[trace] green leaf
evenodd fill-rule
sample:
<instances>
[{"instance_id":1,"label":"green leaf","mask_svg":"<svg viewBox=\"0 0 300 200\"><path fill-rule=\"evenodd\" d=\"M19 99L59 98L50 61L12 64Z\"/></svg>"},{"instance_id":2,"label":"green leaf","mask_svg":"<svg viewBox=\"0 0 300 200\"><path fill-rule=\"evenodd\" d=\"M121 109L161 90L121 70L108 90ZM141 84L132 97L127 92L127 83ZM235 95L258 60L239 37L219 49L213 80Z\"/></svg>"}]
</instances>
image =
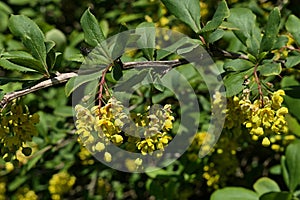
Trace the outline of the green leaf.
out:
<instances>
[{"instance_id":1,"label":"green leaf","mask_svg":"<svg viewBox=\"0 0 300 200\"><path fill-rule=\"evenodd\" d=\"M96 80L94 79L99 79L101 77L102 73L103 70L99 70L98 72L86 75L80 75L76 77L72 77L66 84L65 86L65 90L66 96L70 96L71 93L76 89L82 85L91 81Z\"/></svg>"},{"instance_id":2,"label":"green leaf","mask_svg":"<svg viewBox=\"0 0 300 200\"><path fill-rule=\"evenodd\" d=\"M289 39L288 38L288 37L284 35L279 35L281 36L278 36L274 45L273 44L273 49L280 49L282 47L286 46L286 43L287 45Z\"/></svg>"},{"instance_id":3,"label":"green leaf","mask_svg":"<svg viewBox=\"0 0 300 200\"><path fill-rule=\"evenodd\" d=\"M112 76L115 81L118 81L123 75L122 68L119 64L115 64L112 69Z\"/></svg>"},{"instance_id":4,"label":"green leaf","mask_svg":"<svg viewBox=\"0 0 300 200\"><path fill-rule=\"evenodd\" d=\"M44 155L42 154L35 154L31 159L30 158L26 164L27 168L26 166L26 171L28 171L34 167L36 166L37 162L41 160L41 157Z\"/></svg>"},{"instance_id":5,"label":"green leaf","mask_svg":"<svg viewBox=\"0 0 300 200\"><path fill-rule=\"evenodd\" d=\"M45 34L46 39L49 40L54 41L55 43L56 49L61 50L63 50L63 48L65 45L67 41L67 39L63 32L58 29L54 29L56 28L52 29Z\"/></svg>"},{"instance_id":6,"label":"green leaf","mask_svg":"<svg viewBox=\"0 0 300 200\"><path fill-rule=\"evenodd\" d=\"M0 89L0 100L4 97L5 93Z\"/></svg>"},{"instance_id":7,"label":"green leaf","mask_svg":"<svg viewBox=\"0 0 300 200\"><path fill-rule=\"evenodd\" d=\"M185 0L184 2L176 0L162 0L163 3L167 8L170 13L176 16L176 17L190 26L194 32L199 33L201 29L200 24L200 5L198 0Z\"/></svg>"},{"instance_id":8,"label":"green leaf","mask_svg":"<svg viewBox=\"0 0 300 200\"><path fill-rule=\"evenodd\" d=\"M218 28L222 23L225 18L228 18L230 14L227 4L225 0L222 0L222 2L220 2L216 11L211 21L210 21L201 29L200 33L202 33L214 30Z\"/></svg>"},{"instance_id":9,"label":"green leaf","mask_svg":"<svg viewBox=\"0 0 300 200\"><path fill-rule=\"evenodd\" d=\"M207 43L212 43L222 38L225 33L225 31L221 29L218 29L216 30L210 34L207 41L209 42Z\"/></svg>"},{"instance_id":10,"label":"green leaf","mask_svg":"<svg viewBox=\"0 0 300 200\"><path fill-rule=\"evenodd\" d=\"M288 113L285 117L287 122L289 131L299 137L300 137L300 125L297 119L292 116L289 114Z\"/></svg>"},{"instance_id":11,"label":"green leaf","mask_svg":"<svg viewBox=\"0 0 300 200\"><path fill-rule=\"evenodd\" d=\"M49 53L47 55L47 60L46 58L47 62L47 66L48 65L50 70L52 70L55 64L57 56L62 54L60 53L55 53L55 52L52 48Z\"/></svg>"},{"instance_id":12,"label":"green leaf","mask_svg":"<svg viewBox=\"0 0 300 200\"><path fill-rule=\"evenodd\" d=\"M270 174L275 175L281 175L282 174L281 170L282 172L280 164L278 164L273 166L270 168Z\"/></svg>"},{"instance_id":13,"label":"green leaf","mask_svg":"<svg viewBox=\"0 0 300 200\"><path fill-rule=\"evenodd\" d=\"M281 82L281 86L284 90L286 94L284 97L284 101L287 106L289 109L289 113L293 115L295 117L300 121L300 92L299 94L300 87L300 83L292 76L286 76L285 78L284 76Z\"/></svg>"},{"instance_id":14,"label":"green leaf","mask_svg":"<svg viewBox=\"0 0 300 200\"><path fill-rule=\"evenodd\" d=\"M255 182L253 186L254 189L258 194L260 196L266 193L273 192L279 192L281 191L277 183L273 180L267 177L262 177Z\"/></svg>"},{"instance_id":15,"label":"green leaf","mask_svg":"<svg viewBox=\"0 0 300 200\"><path fill-rule=\"evenodd\" d=\"M261 42L260 51L260 52L269 51L271 50L276 41L277 36L279 29L280 19L280 12L278 7L275 7L271 12L269 16L265 30L265 32Z\"/></svg>"},{"instance_id":16,"label":"green leaf","mask_svg":"<svg viewBox=\"0 0 300 200\"><path fill-rule=\"evenodd\" d=\"M259 198L257 194L255 192L245 188L239 187L225 187L227 188L220 189L215 191L212 195L210 199L211 200L259 200Z\"/></svg>"},{"instance_id":17,"label":"green leaf","mask_svg":"<svg viewBox=\"0 0 300 200\"><path fill-rule=\"evenodd\" d=\"M286 150L286 161L285 161L287 169L289 176L289 184L288 186L291 192L295 191L295 190L300 183L300 152L300 140L295 140L294 142L289 145L288 146Z\"/></svg>"},{"instance_id":18,"label":"green leaf","mask_svg":"<svg viewBox=\"0 0 300 200\"><path fill-rule=\"evenodd\" d=\"M1 21L0 26L0 32L4 32L7 28L8 24L8 18L9 20L8 14L1 10L0 11L0 17Z\"/></svg>"},{"instance_id":19,"label":"green leaf","mask_svg":"<svg viewBox=\"0 0 300 200\"><path fill-rule=\"evenodd\" d=\"M25 47L29 49L33 57L40 61L41 62L43 67L38 71L42 71L48 75L50 75L49 74L46 62L46 47L44 41L44 34L36 24L36 23L32 21L32 20L25 16L19 15L12 15L9 20L9 28L12 33L16 36L20 37Z\"/></svg>"},{"instance_id":20,"label":"green leaf","mask_svg":"<svg viewBox=\"0 0 300 200\"><path fill-rule=\"evenodd\" d=\"M293 36L297 44L300 45L300 19L294 15L290 15L287 20L285 26L288 32L290 32Z\"/></svg>"},{"instance_id":21,"label":"green leaf","mask_svg":"<svg viewBox=\"0 0 300 200\"><path fill-rule=\"evenodd\" d=\"M253 67L253 63L252 63L249 61L242 59L233 59L235 60L231 60L225 63L224 64L224 70L229 71L236 71L236 72L240 71L244 71L249 69Z\"/></svg>"},{"instance_id":22,"label":"green leaf","mask_svg":"<svg viewBox=\"0 0 300 200\"><path fill-rule=\"evenodd\" d=\"M241 92L244 88L243 84L246 76L248 77L252 74L253 70L251 69L248 70L243 72L230 73L230 75L228 75L224 81L224 83L226 90L226 95L227 97L231 97L235 95L236 95Z\"/></svg>"},{"instance_id":23,"label":"green leaf","mask_svg":"<svg viewBox=\"0 0 300 200\"><path fill-rule=\"evenodd\" d=\"M172 43L168 46L162 49L158 49L157 52L157 60L160 60L172 54L173 53L174 53L181 47L190 43L190 42L189 38L185 37L181 38L173 43Z\"/></svg>"},{"instance_id":24,"label":"green leaf","mask_svg":"<svg viewBox=\"0 0 300 200\"><path fill-rule=\"evenodd\" d=\"M287 169L286 162L286 156L281 156L281 161L280 159L281 164L282 174L284 181L287 186L289 186L289 173Z\"/></svg>"},{"instance_id":25,"label":"green leaf","mask_svg":"<svg viewBox=\"0 0 300 200\"><path fill-rule=\"evenodd\" d=\"M135 20L140 19L144 17L144 14L140 13L136 14L132 14L126 13L126 14L117 19L117 23L120 24L129 22Z\"/></svg>"},{"instance_id":26,"label":"green leaf","mask_svg":"<svg viewBox=\"0 0 300 200\"><path fill-rule=\"evenodd\" d=\"M234 30L234 33L245 46L246 44L246 40L249 38L251 38L253 26L255 26L256 17L249 9L245 8L233 8L231 9L230 10L230 17L228 18L228 22L232 24L234 27L238 28L238 30Z\"/></svg>"},{"instance_id":27,"label":"green leaf","mask_svg":"<svg viewBox=\"0 0 300 200\"><path fill-rule=\"evenodd\" d=\"M247 49L250 54L252 54L256 59L259 55L259 51L260 47L261 40L260 42L261 37L260 36L258 37L254 37L257 35L252 36L252 37L247 39L246 42Z\"/></svg>"},{"instance_id":28,"label":"green leaf","mask_svg":"<svg viewBox=\"0 0 300 200\"><path fill-rule=\"evenodd\" d=\"M259 52L259 48L261 40L260 30L256 24L256 15L252 13L253 12L249 9L245 8L234 8L230 9L230 16L227 21L239 30L233 30L234 33L237 37L247 48L250 54L251 54L256 57L257 56Z\"/></svg>"},{"instance_id":29,"label":"green leaf","mask_svg":"<svg viewBox=\"0 0 300 200\"><path fill-rule=\"evenodd\" d=\"M145 56L148 60L154 60L155 41L156 33L155 27L154 23L147 22L143 22L138 26L135 33L141 37L137 40L137 44L139 48L141 48Z\"/></svg>"},{"instance_id":30,"label":"green leaf","mask_svg":"<svg viewBox=\"0 0 300 200\"><path fill-rule=\"evenodd\" d=\"M55 46L55 42L50 40L45 42L46 50L47 55Z\"/></svg>"},{"instance_id":31,"label":"green leaf","mask_svg":"<svg viewBox=\"0 0 300 200\"><path fill-rule=\"evenodd\" d=\"M27 176L16 176L16 178L12 181L9 183L8 187L8 191L13 191L20 187L24 182L26 182L29 177Z\"/></svg>"},{"instance_id":32,"label":"green leaf","mask_svg":"<svg viewBox=\"0 0 300 200\"><path fill-rule=\"evenodd\" d=\"M127 46L128 42L129 41L131 36L130 34L129 32L124 32L120 34L118 34L112 39L115 39L111 42L113 42L112 46L113 45L111 49L112 49L111 54L112 59L115 59L124 54L126 46ZM132 36L132 37L136 37L134 36Z\"/></svg>"},{"instance_id":33,"label":"green leaf","mask_svg":"<svg viewBox=\"0 0 300 200\"><path fill-rule=\"evenodd\" d=\"M5 69L9 70L13 70L23 72L34 72L35 70L22 66L18 65L13 63L8 60L4 59L0 59L0 66L4 68Z\"/></svg>"},{"instance_id":34,"label":"green leaf","mask_svg":"<svg viewBox=\"0 0 300 200\"><path fill-rule=\"evenodd\" d=\"M9 52L5 52L2 56L3 59L7 60L12 63L27 68L32 69L32 71L37 71L41 73L45 72L44 71L40 69L43 69L42 64L39 60L35 59L32 55L26 52L22 51L11 51ZM20 71L21 70L15 69L11 69L14 70Z\"/></svg>"},{"instance_id":35,"label":"green leaf","mask_svg":"<svg viewBox=\"0 0 300 200\"><path fill-rule=\"evenodd\" d=\"M162 93L154 94L152 97L152 101L155 105L156 104L160 102L169 97L171 97L175 95L169 90L164 90L164 92Z\"/></svg>"},{"instance_id":36,"label":"green leaf","mask_svg":"<svg viewBox=\"0 0 300 200\"><path fill-rule=\"evenodd\" d=\"M9 3L12 5L25 6L23 5L30 4L32 6L33 6L39 1L37 0L9 0Z\"/></svg>"},{"instance_id":37,"label":"green leaf","mask_svg":"<svg viewBox=\"0 0 300 200\"><path fill-rule=\"evenodd\" d=\"M290 200L294 199L292 197L293 195L291 193L287 192L270 192L272 193L268 193L263 195L258 199L261 200Z\"/></svg>"},{"instance_id":38,"label":"green leaf","mask_svg":"<svg viewBox=\"0 0 300 200\"><path fill-rule=\"evenodd\" d=\"M126 91L130 88L132 88L136 85L140 83L144 80L145 80L148 75L149 75L150 71L149 69L146 69L138 71L133 69L134 70L128 70L128 72L123 75L122 79L119 80L118 83L115 88L115 91Z\"/></svg>"},{"instance_id":39,"label":"green leaf","mask_svg":"<svg viewBox=\"0 0 300 200\"><path fill-rule=\"evenodd\" d=\"M6 4L2 2L0 2L0 10L4 11L5 13L9 14L13 13L12 9Z\"/></svg>"},{"instance_id":40,"label":"green leaf","mask_svg":"<svg viewBox=\"0 0 300 200\"><path fill-rule=\"evenodd\" d=\"M101 44L101 42L105 40L105 37L101 29L95 16L91 13L89 9L87 9L82 16L80 21L82 28L84 32L85 41L90 45L94 47Z\"/></svg>"},{"instance_id":41,"label":"green leaf","mask_svg":"<svg viewBox=\"0 0 300 200\"><path fill-rule=\"evenodd\" d=\"M295 66L299 64L300 62L300 55L296 56L291 56L287 57L287 59L285 65L287 68L290 68Z\"/></svg>"},{"instance_id":42,"label":"green leaf","mask_svg":"<svg viewBox=\"0 0 300 200\"><path fill-rule=\"evenodd\" d=\"M72 107L70 106L60 106L60 107L55 109L53 113L55 115L65 117L71 117L73 116Z\"/></svg>"},{"instance_id":43,"label":"green leaf","mask_svg":"<svg viewBox=\"0 0 300 200\"><path fill-rule=\"evenodd\" d=\"M281 64L279 63L269 63L269 62L259 66L258 69L258 70L262 76L264 76L279 75L281 73L282 69Z\"/></svg>"}]
</instances>

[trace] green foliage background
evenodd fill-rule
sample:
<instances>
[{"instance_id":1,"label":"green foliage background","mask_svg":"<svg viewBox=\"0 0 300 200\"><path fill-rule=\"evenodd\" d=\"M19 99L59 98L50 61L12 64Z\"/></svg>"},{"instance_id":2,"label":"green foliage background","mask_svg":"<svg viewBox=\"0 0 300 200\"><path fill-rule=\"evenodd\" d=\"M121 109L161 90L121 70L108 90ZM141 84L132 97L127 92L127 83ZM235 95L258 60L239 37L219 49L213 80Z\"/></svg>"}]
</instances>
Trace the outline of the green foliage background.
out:
<instances>
[{"instance_id":1,"label":"green foliage background","mask_svg":"<svg viewBox=\"0 0 300 200\"><path fill-rule=\"evenodd\" d=\"M21 101L28 106L31 113L39 113L40 121L36 126L39 134L28 144L34 152L29 156L19 155L19 159L6 162L4 158L0 160L0 199L52 199L49 190L50 181L56 173L66 172L77 179L66 192L60 199L243 199L299 199L300 176L299 172L300 160L299 155L300 147L298 138L300 134L300 98L299 94L300 66L299 46L300 42L300 14L297 9L298 1L256 1L252 0L208 1L200 1L141 0L133 1L110 0L81 1L61 0L9 0L0 2L0 99L6 94L35 84L49 77L54 77L56 72L62 73L76 71L80 66L84 58L84 50L93 46L93 42L84 30L89 28L82 17L88 7L99 25L93 32L101 36L99 40L129 29L135 28L142 22L153 22L156 26L169 28L183 33L198 40L200 35L208 50L213 51L213 47L247 55L249 59L229 59L217 56L213 58L222 73L229 98L242 93L245 76L253 72L253 63L260 63L259 71L266 89L270 81L273 85L271 90L284 89L286 93L284 104L289 110L287 117L290 135L294 136L294 142L288 146L291 141L281 143L283 150L277 152L261 145L261 141L253 142L247 133L235 136L233 132L223 134L215 148L215 152L202 159L196 157L201 144L200 139L192 144L185 154L170 166L150 173L140 174L120 172L109 168L97 161L81 147L74 132L74 125L71 100L68 96L73 89L61 84L26 95ZM209 124L210 109L211 105L207 89L203 80L188 66L182 66L177 69L187 77L197 93L201 105L200 132ZM176 113L178 106L173 96L156 88L154 94L147 88L141 88L145 96L136 98L137 105L150 98L154 102L171 103ZM24 26L24 30L30 26L35 26L30 23L29 18L33 20L42 32L28 32L27 37L35 39L36 44L41 40L44 46L32 46L19 30ZM257 85L252 84L253 99L258 99L259 93ZM71 181L70 177L65 176L53 183L62 186L65 179ZM210 185L210 179L203 176L207 171L211 177L220 177ZM181 13L187 8L191 12ZM114 77L106 77L113 82ZM228 151L235 150L235 154ZM186 17L191 13L192 17Z\"/></svg>"}]
</instances>

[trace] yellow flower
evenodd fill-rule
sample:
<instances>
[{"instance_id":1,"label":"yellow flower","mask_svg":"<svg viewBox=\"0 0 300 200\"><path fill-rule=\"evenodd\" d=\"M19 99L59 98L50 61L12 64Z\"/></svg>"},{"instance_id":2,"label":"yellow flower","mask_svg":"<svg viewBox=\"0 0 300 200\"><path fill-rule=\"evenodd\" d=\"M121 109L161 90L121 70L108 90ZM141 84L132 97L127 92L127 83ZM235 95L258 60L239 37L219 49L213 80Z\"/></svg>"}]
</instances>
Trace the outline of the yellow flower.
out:
<instances>
[{"instance_id":1,"label":"yellow flower","mask_svg":"<svg viewBox=\"0 0 300 200\"><path fill-rule=\"evenodd\" d=\"M144 155L146 155L148 153L151 155L155 149L155 147L153 143L153 140L149 138L146 139L142 141L137 143L137 148L142 151L140 152Z\"/></svg>"},{"instance_id":2,"label":"yellow flower","mask_svg":"<svg viewBox=\"0 0 300 200\"><path fill-rule=\"evenodd\" d=\"M98 142L94 147L95 150L100 152L104 150L105 148L105 147L104 143Z\"/></svg>"},{"instance_id":3,"label":"yellow flower","mask_svg":"<svg viewBox=\"0 0 300 200\"><path fill-rule=\"evenodd\" d=\"M250 134L253 134L259 136L264 134L264 131L262 127L258 127L256 128L252 128L250 132Z\"/></svg>"},{"instance_id":4,"label":"yellow flower","mask_svg":"<svg viewBox=\"0 0 300 200\"><path fill-rule=\"evenodd\" d=\"M285 94L284 90L277 90L279 91L275 91L272 96L272 106L274 109L278 109L280 108L283 101L284 100L282 96L286 95Z\"/></svg>"},{"instance_id":5,"label":"yellow flower","mask_svg":"<svg viewBox=\"0 0 300 200\"><path fill-rule=\"evenodd\" d=\"M115 134L117 135L113 135L111 138L112 142L118 145L122 144L123 142L123 137L121 135Z\"/></svg>"},{"instance_id":6,"label":"yellow flower","mask_svg":"<svg viewBox=\"0 0 300 200\"><path fill-rule=\"evenodd\" d=\"M279 151L280 149L280 145L276 144L272 144L271 147L271 149L275 151Z\"/></svg>"},{"instance_id":7,"label":"yellow flower","mask_svg":"<svg viewBox=\"0 0 300 200\"><path fill-rule=\"evenodd\" d=\"M51 179L49 180L49 184L48 189L51 195L51 198L54 200L59 199L65 194L69 192L74 184L75 184L76 178L75 176L71 176L68 172L63 171L53 175Z\"/></svg>"},{"instance_id":8,"label":"yellow flower","mask_svg":"<svg viewBox=\"0 0 300 200\"><path fill-rule=\"evenodd\" d=\"M265 137L264 136L262 143L262 145L266 147L270 145L270 141L269 138Z\"/></svg>"},{"instance_id":9,"label":"yellow flower","mask_svg":"<svg viewBox=\"0 0 300 200\"><path fill-rule=\"evenodd\" d=\"M286 107L282 107L280 108L276 111L276 115L279 116L286 115L288 113L288 109Z\"/></svg>"},{"instance_id":10,"label":"yellow flower","mask_svg":"<svg viewBox=\"0 0 300 200\"><path fill-rule=\"evenodd\" d=\"M135 161L135 164L138 166L142 165L143 160L141 158L137 158Z\"/></svg>"},{"instance_id":11,"label":"yellow flower","mask_svg":"<svg viewBox=\"0 0 300 200\"><path fill-rule=\"evenodd\" d=\"M110 153L109 152L105 152L104 155L104 160L109 163L110 162L112 161L112 157Z\"/></svg>"},{"instance_id":12,"label":"yellow flower","mask_svg":"<svg viewBox=\"0 0 300 200\"><path fill-rule=\"evenodd\" d=\"M14 169L14 165L10 162L6 162L5 165L6 171L9 172L13 171Z\"/></svg>"},{"instance_id":13,"label":"yellow flower","mask_svg":"<svg viewBox=\"0 0 300 200\"><path fill-rule=\"evenodd\" d=\"M16 196L17 196L17 199L26 200L37 200L38 198L38 197L32 189L31 191L28 187L25 187L18 189Z\"/></svg>"}]
</instances>

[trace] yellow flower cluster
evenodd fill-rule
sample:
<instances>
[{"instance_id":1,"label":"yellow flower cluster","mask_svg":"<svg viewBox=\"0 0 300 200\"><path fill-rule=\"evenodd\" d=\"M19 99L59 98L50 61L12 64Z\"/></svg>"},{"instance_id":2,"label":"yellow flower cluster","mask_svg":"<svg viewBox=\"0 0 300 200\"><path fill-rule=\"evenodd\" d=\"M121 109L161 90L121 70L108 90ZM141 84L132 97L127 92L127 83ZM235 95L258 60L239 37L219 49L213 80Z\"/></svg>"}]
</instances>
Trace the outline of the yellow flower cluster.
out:
<instances>
[{"instance_id":1,"label":"yellow flower cluster","mask_svg":"<svg viewBox=\"0 0 300 200\"><path fill-rule=\"evenodd\" d=\"M10 161L15 154L18 149L24 146L24 143L32 140L32 137L38 135L37 130L35 126L39 121L39 115L36 113L32 115L29 112L28 108L20 103L14 101L4 112L0 113L0 139L1 155L6 161ZM31 154L31 150L26 147L24 147L25 151L23 153L27 156Z\"/></svg>"},{"instance_id":2,"label":"yellow flower cluster","mask_svg":"<svg viewBox=\"0 0 300 200\"><path fill-rule=\"evenodd\" d=\"M225 185L227 178L233 176L236 172L236 166L238 166L238 162L236 156L235 157L237 146L236 139L228 137L226 133L222 134L215 146L212 149L209 142L214 141L214 137L206 132L199 132L195 135L194 139L187 152L188 159L194 162L198 160L198 153L201 147L205 151L209 151L209 160L200 160L206 163L203 168L203 172L202 176L205 180L207 185L210 189L216 189Z\"/></svg>"},{"instance_id":3,"label":"yellow flower cluster","mask_svg":"<svg viewBox=\"0 0 300 200\"><path fill-rule=\"evenodd\" d=\"M106 146L113 144L118 146L122 145L126 150L134 152L140 152L144 155L148 154L152 155L154 151L158 150L156 156L160 156L172 138L168 133L172 128L172 122L175 118L170 114L172 113L170 105L165 105L164 107L151 110L147 109L145 114L137 113L138 114L129 113L124 107L120 101L118 101L114 98L110 98L105 106L99 108L99 106L95 106L90 109L86 108L81 105L76 105L75 110L77 119L76 124L77 129L76 133L80 136L79 140L83 145L88 147L94 152L104 152L103 157L106 162L112 162L112 155L107 150Z\"/></svg>"},{"instance_id":4,"label":"yellow flower cluster","mask_svg":"<svg viewBox=\"0 0 300 200\"><path fill-rule=\"evenodd\" d=\"M285 94L283 90L278 90L273 93L270 97L266 96L263 97L263 102L260 100L256 100L252 102L249 98L249 95L244 95L241 99L235 96L233 99L229 100L226 118L225 128L232 129L236 127L240 128L241 124L248 129L251 136L255 141L262 137L262 146L268 146L271 144L270 137L275 134L286 134L288 131L287 123L284 116L288 113L288 109L286 107L282 107L283 97Z\"/></svg>"},{"instance_id":5,"label":"yellow flower cluster","mask_svg":"<svg viewBox=\"0 0 300 200\"><path fill-rule=\"evenodd\" d=\"M78 156L80 159L82 164L85 165L92 165L94 164L94 160L95 159L91 158L91 154L85 147L81 146L80 149L80 153L79 151Z\"/></svg>"},{"instance_id":6,"label":"yellow flower cluster","mask_svg":"<svg viewBox=\"0 0 300 200\"><path fill-rule=\"evenodd\" d=\"M16 196L18 200L37 200L38 198L38 197L32 189L31 191L28 187L24 187L22 188L21 188L17 191Z\"/></svg>"},{"instance_id":7,"label":"yellow flower cluster","mask_svg":"<svg viewBox=\"0 0 300 200\"><path fill-rule=\"evenodd\" d=\"M127 169L131 172L142 169L144 169L143 165L142 167L143 160L140 158L138 158L134 160L132 159L126 159L125 161L125 165Z\"/></svg>"},{"instance_id":8,"label":"yellow flower cluster","mask_svg":"<svg viewBox=\"0 0 300 200\"><path fill-rule=\"evenodd\" d=\"M210 163L209 165L205 165L203 169L204 171L203 175L201 176L205 179L206 179L207 186L211 187L218 190L219 186L220 175L216 169L214 169L214 163Z\"/></svg>"},{"instance_id":9,"label":"yellow flower cluster","mask_svg":"<svg viewBox=\"0 0 300 200\"><path fill-rule=\"evenodd\" d=\"M5 200L6 198L6 194L5 196L6 190L6 183L4 181L0 181L0 200Z\"/></svg>"},{"instance_id":10,"label":"yellow flower cluster","mask_svg":"<svg viewBox=\"0 0 300 200\"><path fill-rule=\"evenodd\" d=\"M63 195L69 192L74 184L76 180L76 177L71 175L64 171L58 173L53 175L49 182L49 186L48 189L51 195L51 198L54 200L58 200L62 199Z\"/></svg>"},{"instance_id":11,"label":"yellow flower cluster","mask_svg":"<svg viewBox=\"0 0 300 200\"><path fill-rule=\"evenodd\" d=\"M100 194L102 198L107 198L107 197L110 191L111 193L112 189L112 186L107 179L103 178L99 178L97 182L97 194Z\"/></svg>"},{"instance_id":12,"label":"yellow flower cluster","mask_svg":"<svg viewBox=\"0 0 300 200\"><path fill-rule=\"evenodd\" d=\"M214 141L214 137L211 136L213 135L206 133L208 132L199 132L195 134L195 136L191 139L193 139L191 144L188 149L188 153L187 155L189 160L194 161L195 161L200 157L198 156L200 148L202 148L202 149L205 153L209 151L213 151L213 149L211 149L210 143L213 139ZM206 141L206 143L203 142Z\"/></svg>"}]
</instances>

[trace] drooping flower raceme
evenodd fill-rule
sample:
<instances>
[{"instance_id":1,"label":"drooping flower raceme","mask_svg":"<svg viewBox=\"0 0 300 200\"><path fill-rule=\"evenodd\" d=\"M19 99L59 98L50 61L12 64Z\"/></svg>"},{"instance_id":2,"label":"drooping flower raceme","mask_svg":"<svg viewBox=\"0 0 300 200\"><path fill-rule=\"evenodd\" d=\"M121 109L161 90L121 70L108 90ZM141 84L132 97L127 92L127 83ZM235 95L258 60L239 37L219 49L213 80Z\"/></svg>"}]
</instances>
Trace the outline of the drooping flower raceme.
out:
<instances>
[{"instance_id":1,"label":"drooping flower raceme","mask_svg":"<svg viewBox=\"0 0 300 200\"><path fill-rule=\"evenodd\" d=\"M89 109L81 105L76 105L75 109L76 115L76 125L77 129L76 134L78 134L80 142L85 146L86 146L94 153L102 152L104 160L109 163L113 160L113 156L107 149L107 145L115 145L132 152L139 152L143 155L151 155L155 152L155 156L161 156L165 148L172 139L170 132L173 127L174 116L172 116L171 105L168 104L163 107L155 106L151 109L147 108L144 113L130 113L117 99L112 97L108 101L103 107L95 106Z\"/></svg>"}]
</instances>

